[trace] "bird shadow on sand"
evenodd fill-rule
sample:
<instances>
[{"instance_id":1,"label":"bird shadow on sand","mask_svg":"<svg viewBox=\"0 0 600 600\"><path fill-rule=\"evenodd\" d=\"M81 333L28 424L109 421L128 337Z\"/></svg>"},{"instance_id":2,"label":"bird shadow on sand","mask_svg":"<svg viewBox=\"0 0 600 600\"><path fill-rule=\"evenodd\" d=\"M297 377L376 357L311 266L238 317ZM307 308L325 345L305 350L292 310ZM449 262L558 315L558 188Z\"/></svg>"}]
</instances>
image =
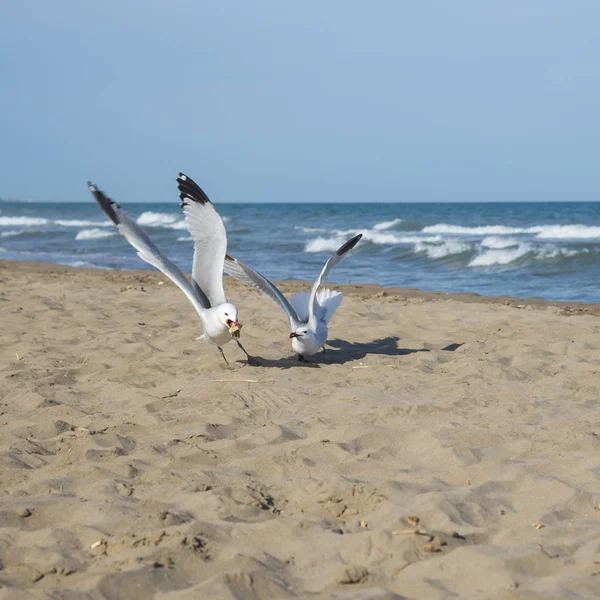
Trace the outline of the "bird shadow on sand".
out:
<instances>
[{"instance_id":1,"label":"bird shadow on sand","mask_svg":"<svg viewBox=\"0 0 600 600\"><path fill-rule=\"evenodd\" d=\"M337 339L327 341L327 349L324 356L322 351L302 362L295 356L274 360L256 356L254 358L259 366L285 368L297 367L318 368L322 365L335 364L343 364L363 358L368 355L403 356L419 352L430 352L429 348L404 348L397 346L400 339L397 335L366 342L349 342Z\"/></svg>"}]
</instances>

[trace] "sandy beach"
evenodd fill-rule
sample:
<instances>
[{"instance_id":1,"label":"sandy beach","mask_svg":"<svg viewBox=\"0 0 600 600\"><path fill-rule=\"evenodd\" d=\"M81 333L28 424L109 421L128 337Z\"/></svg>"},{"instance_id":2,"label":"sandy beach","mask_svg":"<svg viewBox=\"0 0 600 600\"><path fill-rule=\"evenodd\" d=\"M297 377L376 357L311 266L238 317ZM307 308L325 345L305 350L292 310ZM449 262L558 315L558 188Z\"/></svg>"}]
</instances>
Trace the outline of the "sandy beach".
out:
<instances>
[{"instance_id":1,"label":"sandy beach","mask_svg":"<svg viewBox=\"0 0 600 600\"><path fill-rule=\"evenodd\" d=\"M235 343L223 347L232 366L226 367L215 347L197 339L202 326L183 294L158 272L85 270L38 263L0 262L0 599L50 598L67 600L344 598L349 599L567 599L600 597L600 392L600 306L430 293L364 285L330 286L346 295L331 324L328 354L303 365L292 355L284 314L268 298L227 278L227 297L239 307L243 343L260 365L249 367ZM282 283L285 293L306 289L307 283Z\"/></svg>"}]
</instances>

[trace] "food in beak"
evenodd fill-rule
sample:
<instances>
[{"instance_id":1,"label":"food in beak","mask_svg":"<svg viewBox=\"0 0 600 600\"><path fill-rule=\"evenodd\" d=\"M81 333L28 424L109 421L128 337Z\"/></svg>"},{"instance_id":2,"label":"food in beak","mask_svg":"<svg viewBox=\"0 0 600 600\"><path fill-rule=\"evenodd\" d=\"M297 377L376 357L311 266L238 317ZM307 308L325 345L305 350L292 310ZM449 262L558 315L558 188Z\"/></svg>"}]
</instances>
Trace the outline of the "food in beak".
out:
<instances>
[{"instance_id":1,"label":"food in beak","mask_svg":"<svg viewBox=\"0 0 600 600\"><path fill-rule=\"evenodd\" d=\"M234 322L228 319L226 323L229 327L229 333L234 337L240 337L241 324L237 321Z\"/></svg>"}]
</instances>

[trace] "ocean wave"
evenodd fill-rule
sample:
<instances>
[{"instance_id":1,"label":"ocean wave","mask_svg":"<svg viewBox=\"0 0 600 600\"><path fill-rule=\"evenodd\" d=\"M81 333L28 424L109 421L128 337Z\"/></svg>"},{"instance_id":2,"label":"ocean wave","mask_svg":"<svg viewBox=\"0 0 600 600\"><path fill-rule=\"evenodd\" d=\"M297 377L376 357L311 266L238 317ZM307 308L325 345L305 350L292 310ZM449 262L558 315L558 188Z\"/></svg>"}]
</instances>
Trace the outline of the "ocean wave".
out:
<instances>
[{"instance_id":1,"label":"ocean wave","mask_svg":"<svg viewBox=\"0 0 600 600\"><path fill-rule=\"evenodd\" d=\"M8 231L0 233L0 237L12 237L20 235L26 232L22 230L17 230L15 231Z\"/></svg>"},{"instance_id":2,"label":"ocean wave","mask_svg":"<svg viewBox=\"0 0 600 600\"><path fill-rule=\"evenodd\" d=\"M75 237L75 240L79 241L84 240L98 239L112 236L117 234L113 231L108 231L94 228L96 229L87 229L79 231Z\"/></svg>"},{"instance_id":3,"label":"ocean wave","mask_svg":"<svg viewBox=\"0 0 600 600\"><path fill-rule=\"evenodd\" d=\"M306 227L294 226L294 229L302 231L305 233L325 233L329 230L322 228Z\"/></svg>"},{"instance_id":4,"label":"ocean wave","mask_svg":"<svg viewBox=\"0 0 600 600\"><path fill-rule=\"evenodd\" d=\"M92 263L91 263L87 261L79 260L76 260L72 261L67 261L60 263L63 264L73 267L84 267L93 268L104 269L104 267L98 267Z\"/></svg>"},{"instance_id":5,"label":"ocean wave","mask_svg":"<svg viewBox=\"0 0 600 600\"><path fill-rule=\"evenodd\" d=\"M472 249L470 245L459 240L447 240L439 244L435 244L427 243L427 241L421 241L415 244L414 253L425 253L429 258L436 259L444 258L451 255L456 255L471 251Z\"/></svg>"},{"instance_id":6,"label":"ocean wave","mask_svg":"<svg viewBox=\"0 0 600 600\"><path fill-rule=\"evenodd\" d=\"M109 227L113 225L109 220L101 221L79 220L55 220L51 222L60 226L69 227Z\"/></svg>"},{"instance_id":7,"label":"ocean wave","mask_svg":"<svg viewBox=\"0 0 600 600\"><path fill-rule=\"evenodd\" d=\"M527 229L511 227L501 225L479 226L472 227L453 225L443 223L424 227L422 231L425 233L450 234L456 234L487 235L508 235L513 234L526 233Z\"/></svg>"},{"instance_id":8,"label":"ocean wave","mask_svg":"<svg viewBox=\"0 0 600 600\"><path fill-rule=\"evenodd\" d=\"M495 225L477 226L471 227L441 223L423 228L422 233L433 233L440 234L498 236L524 234L533 234L540 239L591 239L600 238L600 226L588 226L580 224L568 225L538 225L525 228L517 227L511 227L503 225Z\"/></svg>"},{"instance_id":9,"label":"ocean wave","mask_svg":"<svg viewBox=\"0 0 600 600\"><path fill-rule=\"evenodd\" d=\"M391 221L386 221L379 223L375 224L372 229L378 231L379 231L391 228L401 223L402 223L402 219L396 218Z\"/></svg>"},{"instance_id":10,"label":"ocean wave","mask_svg":"<svg viewBox=\"0 0 600 600\"><path fill-rule=\"evenodd\" d=\"M179 242L188 242L192 241L192 240L191 236L179 236L176 241Z\"/></svg>"},{"instance_id":11,"label":"ocean wave","mask_svg":"<svg viewBox=\"0 0 600 600\"><path fill-rule=\"evenodd\" d=\"M305 252L313 253L320 252L333 252L337 250L344 242L345 238L328 238L318 237L308 242L305 248Z\"/></svg>"},{"instance_id":12,"label":"ocean wave","mask_svg":"<svg viewBox=\"0 0 600 600\"><path fill-rule=\"evenodd\" d=\"M505 265L515 261L521 258L531 251L531 247L527 244L520 244L517 248L507 249L491 249L486 251L475 257L469 262L468 266L472 267L481 266Z\"/></svg>"},{"instance_id":13,"label":"ocean wave","mask_svg":"<svg viewBox=\"0 0 600 600\"><path fill-rule=\"evenodd\" d=\"M141 214L137 219L137 223L142 226L161 227L167 225L171 225L180 220L180 216L171 214L146 211Z\"/></svg>"},{"instance_id":14,"label":"ocean wave","mask_svg":"<svg viewBox=\"0 0 600 600\"><path fill-rule=\"evenodd\" d=\"M535 247L527 243L523 243L514 248L498 248L486 250L471 260L468 265L470 267L501 265L507 265L525 258L534 261L554 260L560 258L568 258L583 254L588 254L590 250L586 248L578 249L569 249L551 245Z\"/></svg>"},{"instance_id":15,"label":"ocean wave","mask_svg":"<svg viewBox=\"0 0 600 600\"><path fill-rule=\"evenodd\" d=\"M182 219L179 215L168 213L163 213L150 211L146 211L139 216L136 221L140 226L159 227L178 230L187 228L187 222L185 218ZM233 220L232 218L223 216L222 219L225 223Z\"/></svg>"},{"instance_id":16,"label":"ocean wave","mask_svg":"<svg viewBox=\"0 0 600 600\"><path fill-rule=\"evenodd\" d=\"M433 243L437 243L444 240L441 236L400 235L389 232L384 232L369 230L357 230L336 231L331 237L318 237L309 241L306 245L305 252L334 252L351 237L363 233L362 240L378 245L415 244L426 242Z\"/></svg>"},{"instance_id":17,"label":"ocean wave","mask_svg":"<svg viewBox=\"0 0 600 600\"><path fill-rule=\"evenodd\" d=\"M510 238L492 237L485 237L479 244L483 247L493 249L502 249L520 245L520 242L518 239Z\"/></svg>"},{"instance_id":18,"label":"ocean wave","mask_svg":"<svg viewBox=\"0 0 600 600\"><path fill-rule=\"evenodd\" d=\"M536 237L542 239L589 239L600 238L600 226L587 226L579 224L573 225L565 225L543 226L539 228L530 228L533 229L539 229Z\"/></svg>"},{"instance_id":19,"label":"ocean wave","mask_svg":"<svg viewBox=\"0 0 600 600\"><path fill-rule=\"evenodd\" d=\"M188 229L188 224L186 219L182 219L184 220L177 221L171 224L165 225L164 226L165 228L177 230L181 230Z\"/></svg>"},{"instance_id":20,"label":"ocean wave","mask_svg":"<svg viewBox=\"0 0 600 600\"><path fill-rule=\"evenodd\" d=\"M0 226L34 226L45 225L51 222L47 219L43 218L29 217L20 216L18 217L0 217Z\"/></svg>"}]
</instances>

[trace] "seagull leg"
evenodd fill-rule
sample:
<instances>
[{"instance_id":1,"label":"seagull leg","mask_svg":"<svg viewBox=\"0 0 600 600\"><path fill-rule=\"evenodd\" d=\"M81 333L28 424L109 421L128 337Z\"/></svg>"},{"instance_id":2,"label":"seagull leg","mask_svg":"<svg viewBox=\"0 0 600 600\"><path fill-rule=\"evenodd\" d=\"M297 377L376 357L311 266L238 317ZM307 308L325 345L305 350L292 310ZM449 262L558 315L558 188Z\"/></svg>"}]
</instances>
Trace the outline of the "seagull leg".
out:
<instances>
[{"instance_id":1,"label":"seagull leg","mask_svg":"<svg viewBox=\"0 0 600 600\"><path fill-rule=\"evenodd\" d=\"M248 364L254 366L258 366L257 362L254 358L250 356L237 338L235 338L236 341L238 345L246 355L247 356Z\"/></svg>"},{"instance_id":2,"label":"seagull leg","mask_svg":"<svg viewBox=\"0 0 600 600\"><path fill-rule=\"evenodd\" d=\"M298 358L299 362L306 362L305 357L302 355L298 355Z\"/></svg>"},{"instance_id":3,"label":"seagull leg","mask_svg":"<svg viewBox=\"0 0 600 600\"><path fill-rule=\"evenodd\" d=\"M219 346L217 346L217 347L221 354L226 364L229 366L229 362L228 362L227 358L226 358L222 348Z\"/></svg>"},{"instance_id":4,"label":"seagull leg","mask_svg":"<svg viewBox=\"0 0 600 600\"><path fill-rule=\"evenodd\" d=\"M323 352L323 361L325 364L326 360L326 348L324 344L322 348Z\"/></svg>"}]
</instances>

